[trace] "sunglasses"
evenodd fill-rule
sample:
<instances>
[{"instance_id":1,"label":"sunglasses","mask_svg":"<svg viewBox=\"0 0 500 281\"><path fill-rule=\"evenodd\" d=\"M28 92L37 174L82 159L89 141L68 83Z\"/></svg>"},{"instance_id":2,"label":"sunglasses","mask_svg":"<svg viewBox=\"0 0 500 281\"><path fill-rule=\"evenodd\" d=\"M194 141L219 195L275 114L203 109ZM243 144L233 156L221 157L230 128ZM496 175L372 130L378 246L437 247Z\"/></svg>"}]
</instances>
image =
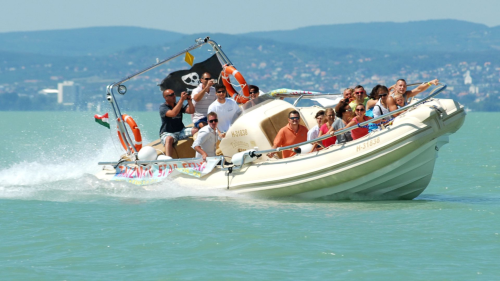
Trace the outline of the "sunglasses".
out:
<instances>
[{"instance_id":1,"label":"sunglasses","mask_svg":"<svg viewBox=\"0 0 500 281\"><path fill-rule=\"evenodd\" d=\"M290 120L298 120L301 118L299 117L289 117Z\"/></svg>"},{"instance_id":2,"label":"sunglasses","mask_svg":"<svg viewBox=\"0 0 500 281\"><path fill-rule=\"evenodd\" d=\"M257 94L259 92L248 92L251 94Z\"/></svg>"},{"instance_id":3,"label":"sunglasses","mask_svg":"<svg viewBox=\"0 0 500 281\"><path fill-rule=\"evenodd\" d=\"M217 93L226 93L226 91L217 91Z\"/></svg>"},{"instance_id":4,"label":"sunglasses","mask_svg":"<svg viewBox=\"0 0 500 281\"><path fill-rule=\"evenodd\" d=\"M359 94L357 95L362 94L365 92L362 91L360 92L355 92L355 94Z\"/></svg>"},{"instance_id":5,"label":"sunglasses","mask_svg":"<svg viewBox=\"0 0 500 281\"><path fill-rule=\"evenodd\" d=\"M170 97L175 96L175 93L173 93L169 95L166 95L166 97Z\"/></svg>"},{"instance_id":6,"label":"sunglasses","mask_svg":"<svg viewBox=\"0 0 500 281\"><path fill-rule=\"evenodd\" d=\"M388 95L389 94L379 94L379 97L384 97Z\"/></svg>"},{"instance_id":7,"label":"sunglasses","mask_svg":"<svg viewBox=\"0 0 500 281\"><path fill-rule=\"evenodd\" d=\"M218 119L213 119L208 121L210 122L208 123L217 123L218 121Z\"/></svg>"},{"instance_id":8,"label":"sunglasses","mask_svg":"<svg viewBox=\"0 0 500 281\"><path fill-rule=\"evenodd\" d=\"M356 111L360 112L365 111L365 109L356 109Z\"/></svg>"},{"instance_id":9,"label":"sunglasses","mask_svg":"<svg viewBox=\"0 0 500 281\"><path fill-rule=\"evenodd\" d=\"M203 78L204 80L208 80L206 81L213 79L211 78Z\"/></svg>"},{"instance_id":10,"label":"sunglasses","mask_svg":"<svg viewBox=\"0 0 500 281\"><path fill-rule=\"evenodd\" d=\"M352 109L351 108L344 110L347 112L348 111L352 111Z\"/></svg>"}]
</instances>

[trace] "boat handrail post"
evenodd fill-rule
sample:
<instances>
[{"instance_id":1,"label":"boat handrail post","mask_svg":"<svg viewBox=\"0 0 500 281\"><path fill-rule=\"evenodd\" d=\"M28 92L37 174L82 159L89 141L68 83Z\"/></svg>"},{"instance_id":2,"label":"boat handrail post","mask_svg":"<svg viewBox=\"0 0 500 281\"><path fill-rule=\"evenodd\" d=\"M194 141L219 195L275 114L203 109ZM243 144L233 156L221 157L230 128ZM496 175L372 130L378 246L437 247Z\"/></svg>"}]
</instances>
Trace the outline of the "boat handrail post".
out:
<instances>
[{"instance_id":1,"label":"boat handrail post","mask_svg":"<svg viewBox=\"0 0 500 281\"><path fill-rule=\"evenodd\" d=\"M408 110L408 109L416 107L426 102L441 92L446 89L447 85L439 83L439 86L430 93L429 96L416 102L415 104L409 104L396 110L390 112L386 114L380 116L358 124L354 126L337 131L333 136L338 136L339 135L353 130L359 127L365 126L372 122L380 120L385 119L392 116L393 114ZM260 154L265 154L273 152L277 152L285 150L292 149L299 146L316 142L332 137L332 135L328 134L315 139L296 144L288 146L283 147L279 147L275 149L271 149L259 151L254 152Z\"/></svg>"},{"instance_id":2,"label":"boat handrail post","mask_svg":"<svg viewBox=\"0 0 500 281\"><path fill-rule=\"evenodd\" d=\"M293 106L296 106L300 100L304 97L304 95L300 95L295 101L293 104Z\"/></svg>"},{"instance_id":3,"label":"boat handrail post","mask_svg":"<svg viewBox=\"0 0 500 281\"><path fill-rule=\"evenodd\" d=\"M204 42L210 44L213 49L214 50L221 65L233 65L232 63L224 52L223 53L222 47L213 40L212 40L208 37L202 40L204 40Z\"/></svg>"},{"instance_id":4,"label":"boat handrail post","mask_svg":"<svg viewBox=\"0 0 500 281\"><path fill-rule=\"evenodd\" d=\"M110 103L113 110L113 113L117 122L118 132L120 134L121 138L125 145L127 155L128 155L132 154L132 150L130 148L131 146L134 151L137 159L137 151L135 150L135 146L131 145L131 139L124 125L124 121L122 117L122 115L118 106L116 102L114 93L113 92L113 86L108 84L107 89L107 99Z\"/></svg>"}]
</instances>

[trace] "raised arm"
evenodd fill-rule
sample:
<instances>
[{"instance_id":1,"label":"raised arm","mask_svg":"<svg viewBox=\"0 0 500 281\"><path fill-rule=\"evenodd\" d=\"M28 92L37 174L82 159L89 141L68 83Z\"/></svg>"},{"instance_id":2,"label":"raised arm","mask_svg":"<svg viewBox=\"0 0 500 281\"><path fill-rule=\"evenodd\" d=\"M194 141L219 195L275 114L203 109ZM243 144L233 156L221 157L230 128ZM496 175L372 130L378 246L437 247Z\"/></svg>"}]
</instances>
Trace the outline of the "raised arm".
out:
<instances>
[{"instance_id":1,"label":"raised arm","mask_svg":"<svg viewBox=\"0 0 500 281\"><path fill-rule=\"evenodd\" d=\"M206 93L209 93L210 89L213 85L214 84L213 80L209 80L207 83L207 86L203 88L202 89L200 92L194 94L192 98L194 99L194 101L198 102L203 98Z\"/></svg>"},{"instance_id":2,"label":"raised arm","mask_svg":"<svg viewBox=\"0 0 500 281\"><path fill-rule=\"evenodd\" d=\"M397 110L398 108L394 98L392 96L388 96L387 98L387 102L388 110L391 112Z\"/></svg>"},{"instance_id":3,"label":"raised arm","mask_svg":"<svg viewBox=\"0 0 500 281\"><path fill-rule=\"evenodd\" d=\"M426 90L432 85L437 85L439 84L439 80L437 79L435 79L428 82L424 83L420 85L414 89L410 91L407 91L407 98L416 96L418 94Z\"/></svg>"},{"instance_id":4,"label":"raised arm","mask_svg":"<svg viewBox=\"0 0 500 281\"><path fill-rule=\"evenodd\" d=\"M184 100L187 98L187 93L183 92L182 91L181 96L179 101L172 110L168 110L165 115L167 116L165 117L172 117L170 118L177 116L181 110L182 109Z\"/></svg>"},{"instance_id":5,"label":"raised arm","mask_svg":"<svg viewBox=\"0 0 500 281\"><path fill-rule=\"evenodd\" d=\"M182 91L181 96L184 94L186 95L187 103L188 101L188 106L186 110L186 113L191 114L195 113L195 106L193 105L191 96L186 93L187 92L183 92Z\"/></svg>"}]
</instances>

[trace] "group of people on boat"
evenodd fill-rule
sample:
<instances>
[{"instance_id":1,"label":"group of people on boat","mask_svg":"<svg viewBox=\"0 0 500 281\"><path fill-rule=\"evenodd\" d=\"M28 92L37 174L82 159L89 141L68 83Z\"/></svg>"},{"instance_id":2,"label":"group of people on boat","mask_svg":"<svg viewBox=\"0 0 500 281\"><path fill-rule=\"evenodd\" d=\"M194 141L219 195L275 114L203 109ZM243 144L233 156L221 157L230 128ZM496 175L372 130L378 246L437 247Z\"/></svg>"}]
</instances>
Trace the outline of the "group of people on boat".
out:
<instances>
[{"instance_id":1,"label":"group of people on boat","mask_svg":"<svg viewBox=\"0 0 500 281\"><path fill-rule=\"evenodd\" d=\"M343 143L360 138L366 135L378 125L362 126L345 133L335 136L335 133L345 128L359 124L389 113L408 104L410 98L426 90L432 85L438 85L439 80L435 79L420 85L412 90L407 90L407 85L405 79L399 79L394 85L388 88L383 85L376 85L368 96L363 86L359 85L344 90L343 97L335 107L318 111L315 116L318 125L309 130L304 126L300 124L300 113L295 110L288 113L288 124L279 131L273 143L273 148L283 147L315 139L328 134L332 136L314 144L313 151L339 143ZM167 89L163 91L164 102L159 108L162 124L160 130L160 139L165 148L165 155L171 157L174 145L180 140L185 139L197 133L197 137L193 143L192 147L196 152L196 156L205 159L210 156L215 156L217 141L224 138L227 131L234 121L241 113L241 109L233 99L227 99L227 90L223 84L216 84L210 73L206 72L201 76L200 83L191 93L181 92L179 101L176 103L176 96L173 90ZM193 128L186 128L182 122L182 114L192 114ZM249 84L250 100L259 97L259 87ZM283 158L292 157L295 153L290 150L284 150ZM390 118L375 121L372 123L388 122ZM273 157L275 153L269 153L268 157ZM395 113L394 117L402 113Z\"/></svg>"},{"instance_id":2,"label":"group of people on boat","mask_svg":"<svg viewBox=\"0 0 500 281\"><path fill-rule=\"evenodd\" d=\"M226 98L227 94L226 87L222 84L216 84L210 73L206 72L201 76L200 83L191 93L183 92L180 95L180 99L176 103L176 97L173 90L167 89L163 91L163 95L165 102L160 107L159 112L161 117L162 123L160 130L160 139L165 148L165 155L171 157L173 148L179 140L185 139L198 133L197 137L193 143L192 147L196 152L196 156L206 160L206 157L215 156L217 140L225 137L225 134L234 121L241 113L241 109L233 99ZM182 114L192 114L192 121L194 126L187 129L182 121ZM254 99L258 97L260 92L258 87L253 85L249 85L250 99ZM184 106L184 101L188 101Z\"/></svg>"},{"instance_id":3,"label":"group of people on boat","mask_svg":"<svg viewBox=\"0 0 500 281\"><path fill-rule=\"evenodd\" d=\"M312 151L315 151L336 144L343 143L360 138L366 135L377 127L374 123L388 122L390 118L377 120L369 124L369 126L360 126L348 132L338 135L333 135L337 132L345 128L351 127L389 113L408 104L408 99L426 90L432 85L438 85L439 80L437 79L424 83L412 90L407 90L407 85L405 79L399 79L394 85L388 88L383 85L376 85L368 96L363 86L359 85L353 88L348 88L343 91L343 99L333 108L328 108L318 111L315 116L317 125L309 130L306 127L299 124L300 118L300 114L294 110L289 113L289 124L280 130L274 141L273 148L283 147L311 140L330 134L332 137L325 139L314 145ZM292 151L283 151L283 158L289 157L296 154ZM271 157L276 153L269 153L268 156ZM396 113L392 115L394 117L402 113Z\"/></svg>"}]
</instances>

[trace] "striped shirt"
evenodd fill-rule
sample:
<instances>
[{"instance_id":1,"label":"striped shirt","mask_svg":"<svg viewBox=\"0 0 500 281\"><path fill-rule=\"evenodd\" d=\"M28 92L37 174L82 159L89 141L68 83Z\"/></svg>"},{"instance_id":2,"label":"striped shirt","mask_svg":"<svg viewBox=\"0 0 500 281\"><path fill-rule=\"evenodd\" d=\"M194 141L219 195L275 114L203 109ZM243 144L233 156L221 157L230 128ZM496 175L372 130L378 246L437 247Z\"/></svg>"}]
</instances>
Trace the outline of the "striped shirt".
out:
<instances>
[{"instance_id":1,"label":"striped shirt","mask_svg":"<svg viewBox=\"0 0 500 281\"><path fill-rule=\"evenodd\" d=\"M200 101L196 102L194 99L194 96L202 91L204 85L200 83L192 92L193 102L194 108L195 106L195 112L192 116L192 122L194 123L200 119L207 116L207 111L209 106L217 99L216 94L214 86L210 88L209 93L205 93L203 97Z\"/></svg>"}]
</instances>

